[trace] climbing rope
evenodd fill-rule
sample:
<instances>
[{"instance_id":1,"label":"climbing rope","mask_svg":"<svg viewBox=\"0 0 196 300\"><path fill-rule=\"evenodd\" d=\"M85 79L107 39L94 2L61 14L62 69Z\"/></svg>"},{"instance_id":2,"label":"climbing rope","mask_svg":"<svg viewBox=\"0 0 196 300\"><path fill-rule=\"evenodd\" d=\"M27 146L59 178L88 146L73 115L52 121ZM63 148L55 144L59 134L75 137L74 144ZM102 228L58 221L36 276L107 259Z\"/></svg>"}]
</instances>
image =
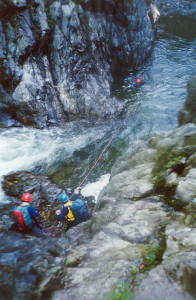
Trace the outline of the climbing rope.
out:
<instances>
[{"instance_id":1,"label":"climbing rope","mask_svg":"<svg viewBox=\"0 0 196 300\"><path fill-rule=\"evenodd\" d=\"M117 128L114 133L108 141L99 155L95 160L92 165L86 173L86 174L76 189L80 190L82 186L87 179L91 174L97 165L104 155L108 150L114 140L118 136L120 132L125 126L125 122L130 118L130 113ZM54 237L63 231L63 227L59 228L59 226L54 225L46 229L49 235L49 236ZM137 111L140 105L140 103L138 103L138 104L132 112L134 115L135 117L135 114ZM75 192L73 192L69 198L70 199L74 196ZM134 122L134 117L133 120Z\"/></svg>"},{"instance_id":2,"label":"climbing rope","mask_svg":"<svg viewBox=\"0 0 196 300\"><path fill-rule=\"evenodd\" d=\"M108 150L114 139L116 138L120 131L124 126L124 121L117 129L116 131L111 137L108 142L103 149L98 157L94 162L87 172L83 179L80 183L76 189L80 189L86 180L90 175L97 165L100 160L101 160L103 156ZM74 195L74 191L70 197L70 200Z\"/></svg>"},{"instance_id":3,"label":"climbing rope","mask_svg":"<svg viewBox=\"0 0 196 300\"><path fill-rule=\"evenodd\" d=\"M130 114L129 114L115 131L115 132L111 137L103 149L98 157L94 162L87 172L86 174L76 189L81 189L82 186L86 180L91 174L93 170L94 170L98 163L102 158L106 152L107 152L113 141L118 135L119 134L121 129L125 127L125 122L130 118ZM140 103L138 103L134 110L131 112L135 115L136 111L137 112L140 105ZM74 191L69 198L71 199L74 195Z\"/></svg>"},{"instance_id":4,"label":"climbing rope","mask_svg":"<svg viewBox=\"0 0 196 300\"><path fill-rule=\"evenodd\" d=\"M97 164L101 159L105 153L106 153L113 141L117 136L117 135L124 126L124 124L121 124L117 130L118 131L114 134L112 136L100 154L91 167L84 178L81 182L78 187L79 188L83 185L86 180L90 175L96 166Z\"/></svg>"}]
</instances>

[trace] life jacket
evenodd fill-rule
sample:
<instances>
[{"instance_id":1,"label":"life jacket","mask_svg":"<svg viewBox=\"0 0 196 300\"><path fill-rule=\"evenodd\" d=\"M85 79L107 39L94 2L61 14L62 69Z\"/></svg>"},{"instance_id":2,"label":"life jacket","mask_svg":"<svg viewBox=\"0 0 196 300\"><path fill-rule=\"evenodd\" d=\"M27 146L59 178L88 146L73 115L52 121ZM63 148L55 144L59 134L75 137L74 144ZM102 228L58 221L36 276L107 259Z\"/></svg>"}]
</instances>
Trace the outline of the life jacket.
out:
<instances>
[{"instance_id":1,"label":"life jacket","mask_svg":"<svg viewBox=\"0 0 196 300\"><path fill-rule=\"evenodd\" d=\"M83 221L90 217L90 214L88 210L88 206L87 206L86 202L80 199L77 199L73 201L68 201L64 206L68 208L69 212L68 213L65 217L68 222L72 222L76 221L78 222Z\"/></svg>"},{"instance_id":2,"label":"life jacket","mask_svg":"<svg viewBox=\"0 0 196 300\"><path fill-rule=\"evenodd\" d=\"M64 204L65 205L63 206L68 208L68 213L65 217L65 219L69 222L74 222L76 220L72 210L71 208L72 206L72 201L69 200L68 202Z\"/></svg>"},{"instance_id":3,"label":"life jacket","mask_svg":"<svg viewBox=\"0 0 196 300\"><path fill-rule=\"evenodd\" d=\"M14 208L13 207L12 214L13 216L16 221L20 231L27 231L31 229L33 225L33 223L32 219L28 210L28 206L18 206Z\"/></svg>"}]
</instances>

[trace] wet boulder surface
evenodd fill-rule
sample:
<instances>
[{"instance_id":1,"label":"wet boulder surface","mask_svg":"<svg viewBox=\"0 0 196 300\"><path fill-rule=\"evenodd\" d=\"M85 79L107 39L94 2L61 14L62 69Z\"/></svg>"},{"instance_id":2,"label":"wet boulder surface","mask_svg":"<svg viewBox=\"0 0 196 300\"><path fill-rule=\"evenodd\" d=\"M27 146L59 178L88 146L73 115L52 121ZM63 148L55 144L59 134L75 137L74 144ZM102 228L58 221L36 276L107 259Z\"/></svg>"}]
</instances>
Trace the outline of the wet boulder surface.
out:
<instances>
[{"instance_id":1,"label":"wet boulder surface","mask_svg":"<svg viewBox=\"0 0 196 300\"><path fill-rule=\"evenodd\" d=\"M127 293L136 299L154 299L158 297L172 299L192 300L196 297L194 285L195 270L195 200L196 196L194 184L196 125L190 123L170 132L158 133L145 141L138 141L122 156L118 159L112 170L110 182L102 191L92 218L88 221L61 233L55 237L48 236L43 238L18 236L6 229L9 209L13 204L9 203L1 221L1 234L5 241L1 247L4 254L1 262L3 266L1 280L4 285L10 275L14 281L15 299L31 299L31 295L37 299L53 299L57 300L66 299L106 299L111 296ZM4 183L4 187L16 203L20 191L26 180L26 188L33 192L36 197L44 200L44 205L37 203L39 210L43 211L48 206L52 216L58 205L54 199L60 191L58 187L49 181L46 176L42 177L23 172L6 176ZM179 192L182 181L186 186L187 193ZM23 255L24 251L29 253L28 258L19 260L18 256ZM179 163L183 164L183 171L176 168ZM51 256L50 251L57 249L57 253ZM29 275L29 286L24 284ZM5 292L12 297L8 289L4 288ZM41 272L38 264L44 264ZM33 253L39 253L39 262L37 263L38 256ZM43 190L47 187L48 194ZM50 187L54 194L49 193ZM51 223L54 221L51 216Z\"/></svg>"},{"instance_id":2,"label":"wet boulder surface","mask_svg":"<svg viewBox=\"0 0 196 300\"><path fill-rule=\"evenodd\" d=\"M14 197L20 198L22 193L25 191L33 194L33 199L36 205L41 205L39 204L45 201L51 203L57 200L59 194L63 192L63 189L54 184L51 183L47 176L39 175L34 175L30 172L16 172L18 173L11 174L4 177L4 180L3 187L5 191L9 196Z\"/></svg>"},{"instance_id":3,"label":"wet boulder surface","mask_svg":"<svg viewBox=\"0 0 196 300\"><path fill-rule=\"evenodd\" d=\"M99 199L97 211L88 225L92 236L87 246L82 243L81 228L70 229L66 235L72 236L72 242L75 246L68 256L69 261L78 259L80 263L73 269L68 266L64 284L64 289L54 293L52 299L76 299L82 294L84 299L106 299L115 295L120 295L127 293L134 299L194 299L195 295L194 281L195 275L195 222L193 216L195 212L195 192L190 197L188 201L177 193L178 183L185 179L188 170L194 170L195 166L192 162L192 156L195 152L196 128L195 124L189 124L172 132L158 135L145 142L143 141L136 143L134 148L128 150L124 156L120 157L114 166L111 178L109 183L102 192ZM167 184L166 179L169 173L176 172L172 169L177 162L176 157L180 152L187 155L183 174L176 173L175 190L173 185ZM187 187L195 184L194 178L188 177L190 182L186 181ZM161 186L159 179L162 183L162 175L165 180L165 184ZM159 170L159 163L163 164ZM162 174L156 175L161 170Z\"/></svg>"},{"instance_id":4,"label":"wet boulder surface","mask_svg":"<svg viewBox=\"0 0 196 300\"><path fill-rule=\"evenodd\" d=\"M1 37L0 52L0 102L4 104L1 109L5 119L0 120L1 127L23 124L29 126L35 126L40 128L79 118L106 118L121 113L124 105L112 96L111 87L113 80L117 74L126 72L131 67L136 67L144 62L150 54L153 47L156 23L158 15L154 9L153 1L118 1L112 0L90 1L43 1L39 0L29 1L0 1L0 33Z\"/></svg>"},{"instance_id":5,"label":"wet boulder surface","mask_svg":"<svg viewBox=\"0 0 196 300\"><path fill-rule=\"evenodd\" d=\"M66 262L66 252L69 247L67 240L63 239L53 239L53 243L52 243L46 239L42 239L26 235L24 237L19 233L5 232L7 233L1 232L0 237L3 242L0 247L1 256L0 261L0 283L1 287L0 292L0 297L2 300L15 299L40 299L40 295L43 295L45 290L52 288L59 288L62 286L59 274L61 270L61 266Z\"/></svg>"}]
</instances>

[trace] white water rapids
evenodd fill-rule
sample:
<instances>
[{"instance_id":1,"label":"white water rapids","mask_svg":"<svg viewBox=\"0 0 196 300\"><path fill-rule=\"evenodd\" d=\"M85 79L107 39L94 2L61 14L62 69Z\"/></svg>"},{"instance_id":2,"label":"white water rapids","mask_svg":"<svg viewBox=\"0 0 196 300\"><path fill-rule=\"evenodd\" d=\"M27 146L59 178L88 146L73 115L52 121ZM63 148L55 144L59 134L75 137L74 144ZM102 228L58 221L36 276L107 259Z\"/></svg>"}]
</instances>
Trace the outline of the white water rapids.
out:
<instances>
[{"instance_id":1,"label":"white water rapids","mask_svg":"<svg viewBox=\"0 0 196 300\"><path fill-rule=\"evenodd\" d=\"M18 128L0 129L0 183L3 179L3 176L13 172L25 170L26 171L30 171L36 167L40 167L44 170L48 170L50 166L65 160L72 156L73 152L80 149L93 142L103 137L105 133L103 127L89 128L83 127L76 123L72 123L63 128L53 128L41 130L29 128ZM85 189L85 195L91 195L97 197L99 191L105 183L101 177L101 181L98 181L96 189L90 185ZM0 202L7 200L0 184ZM107 184L107 177L105 181Z\"/></svg>"}]
</instances>

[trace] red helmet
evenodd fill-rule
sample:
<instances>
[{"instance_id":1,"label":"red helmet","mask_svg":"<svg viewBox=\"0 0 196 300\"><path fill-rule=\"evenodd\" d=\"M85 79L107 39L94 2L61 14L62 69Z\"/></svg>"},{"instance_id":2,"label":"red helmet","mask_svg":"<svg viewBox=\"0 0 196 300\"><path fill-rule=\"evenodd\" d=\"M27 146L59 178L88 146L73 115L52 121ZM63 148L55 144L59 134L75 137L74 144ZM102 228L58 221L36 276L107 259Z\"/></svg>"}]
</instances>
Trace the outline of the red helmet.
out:
<instances>
[{"instance_id":1,"label":"red helmet","mask_svg":"<svg viewBox=\"0 0 196 300\"><path fill-rule=\"evenodd\" d=\"M29 193L23 193L23 195L21 197L21 201L26 202L31 202L32 200L32 195Z\"/></svg>"},{"instance_id":2,"label":"red helmet","mask_svg":"<svg viewBox=\"0 0 196 300\"><path fill-rule=\"evenodd\" d=\"M135 83L139 85L140 84L142 83L142 79L140 78L136 78L135 81Z\"/></svg>"}]
</instances>

